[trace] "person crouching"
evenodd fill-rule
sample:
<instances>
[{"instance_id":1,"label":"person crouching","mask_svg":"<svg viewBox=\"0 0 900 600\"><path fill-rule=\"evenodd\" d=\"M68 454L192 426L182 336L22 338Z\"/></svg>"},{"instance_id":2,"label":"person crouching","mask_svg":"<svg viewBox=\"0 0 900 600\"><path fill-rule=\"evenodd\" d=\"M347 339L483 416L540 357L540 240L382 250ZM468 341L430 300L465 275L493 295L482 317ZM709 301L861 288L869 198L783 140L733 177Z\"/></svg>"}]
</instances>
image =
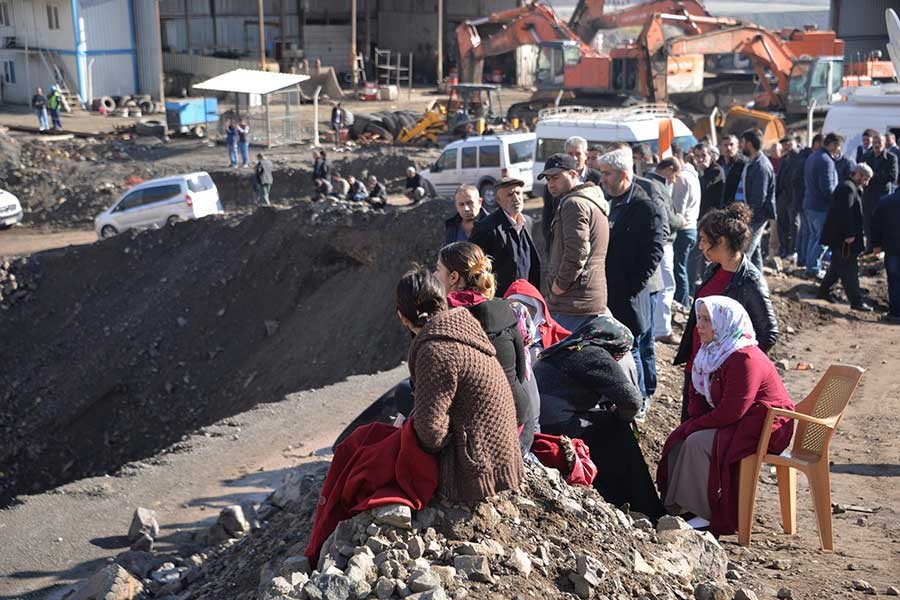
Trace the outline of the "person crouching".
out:
<instances>
[{"instance_id":1,"label":"person crouching","mask_svg":"<svg viewBox=\"0 0 900 600\"><path fill-rule=\"evenodd\" d=\"M525 470L516 433L516 412L511 390L504 372L496 358L496 351L478 321L464 308L448 309L443 287L433 274L421 268L405 274L397 284L397 314L404 326L415 336L409 351L410 377L415 389L415 399L411 416L418 439L424 450L438 454L439 468L438 494L452 501L477 501L507 489L518 489Z\"/></svg>"}]
</instances>

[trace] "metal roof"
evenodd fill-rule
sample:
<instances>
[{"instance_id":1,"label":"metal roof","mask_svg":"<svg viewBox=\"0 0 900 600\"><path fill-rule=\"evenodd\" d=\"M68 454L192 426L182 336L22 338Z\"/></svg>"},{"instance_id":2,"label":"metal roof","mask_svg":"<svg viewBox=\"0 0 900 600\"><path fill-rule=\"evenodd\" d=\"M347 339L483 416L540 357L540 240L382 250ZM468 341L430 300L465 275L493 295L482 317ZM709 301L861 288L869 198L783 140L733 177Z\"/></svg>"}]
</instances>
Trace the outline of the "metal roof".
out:
<instances>
[{"instance_id":1,"label":"metal roof","mask_svg":"<svg viewBox=\"0 0 900 600\"><path fill-rule=\"evenodd\" d=\"M247 69L237 69L193 85L194 89L226 92L230 92L265 95L294 86L309 79L309 75L289 74Z\"/></svg>"}]
</instances>

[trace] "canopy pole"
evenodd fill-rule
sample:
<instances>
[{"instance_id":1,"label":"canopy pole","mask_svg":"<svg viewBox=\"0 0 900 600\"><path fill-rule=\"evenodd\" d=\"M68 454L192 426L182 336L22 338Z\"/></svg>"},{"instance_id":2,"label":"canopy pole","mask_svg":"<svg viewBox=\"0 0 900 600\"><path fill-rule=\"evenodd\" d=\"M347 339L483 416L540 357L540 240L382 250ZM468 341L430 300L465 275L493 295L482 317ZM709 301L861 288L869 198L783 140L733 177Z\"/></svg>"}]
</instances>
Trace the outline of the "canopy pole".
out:
<instances>
[{"instance_id":1,"label":"canopy pole","mask_svg":"<svg viewBox=\"0 0 900 600\"><path fill-rule=\"evenodd\" d=\"M318 101L320 92L323 86L317 86L314 95L313 99L314 105L314 125L313 142L314 146L319 146L319 105Z\"/></svg>"}]
</instances>

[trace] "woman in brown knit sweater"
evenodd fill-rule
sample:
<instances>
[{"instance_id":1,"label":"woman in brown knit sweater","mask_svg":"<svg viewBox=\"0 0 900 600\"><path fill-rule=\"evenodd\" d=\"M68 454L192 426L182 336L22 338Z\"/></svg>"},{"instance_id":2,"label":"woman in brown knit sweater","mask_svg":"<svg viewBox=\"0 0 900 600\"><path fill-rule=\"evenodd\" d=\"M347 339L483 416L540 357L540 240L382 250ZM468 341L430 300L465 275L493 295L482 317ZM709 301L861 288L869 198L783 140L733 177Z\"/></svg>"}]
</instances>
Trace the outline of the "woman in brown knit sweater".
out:
<instances>
[{"instance_id":1,"label":"woman in brown knit sweater","mask_svg":"<svg viewBox=\"0 0 900 600\"><path fill-rule=\"evenodd\" d=\"M421 269L412 271L403 276L397 286L397 309L400 320L415 336L410 348L409 367L414 389L413 425L420 443L425 450L439 454L439 494L452 501L478 501L506 489L518 489L524 469L516 431L516 411L511 391L504 372L495 357L496 351L478 321L464 308L448 309L443 288L432 273Z\"/></svg>"}]
</instances>

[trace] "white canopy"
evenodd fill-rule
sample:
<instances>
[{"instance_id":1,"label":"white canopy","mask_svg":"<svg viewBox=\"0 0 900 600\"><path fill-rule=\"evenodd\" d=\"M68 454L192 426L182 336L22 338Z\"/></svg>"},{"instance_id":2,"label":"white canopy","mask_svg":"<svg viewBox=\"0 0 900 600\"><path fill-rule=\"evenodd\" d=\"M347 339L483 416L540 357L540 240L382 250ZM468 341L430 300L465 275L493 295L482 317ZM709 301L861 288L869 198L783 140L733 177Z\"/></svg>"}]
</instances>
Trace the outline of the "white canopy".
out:
<instances>
[{"instance_id":1,"label":"white canopy","mask_svg":"<svg viewBox=\"0 0 900 600\"><path fill-rule=\"evenodd\" d=\"M193 85L193 89L226 92L230 92L265 95L298 85L300 83L309 79L309 75L289 74L247 69L237 69Z\"/></svg>"}]
</instances>

